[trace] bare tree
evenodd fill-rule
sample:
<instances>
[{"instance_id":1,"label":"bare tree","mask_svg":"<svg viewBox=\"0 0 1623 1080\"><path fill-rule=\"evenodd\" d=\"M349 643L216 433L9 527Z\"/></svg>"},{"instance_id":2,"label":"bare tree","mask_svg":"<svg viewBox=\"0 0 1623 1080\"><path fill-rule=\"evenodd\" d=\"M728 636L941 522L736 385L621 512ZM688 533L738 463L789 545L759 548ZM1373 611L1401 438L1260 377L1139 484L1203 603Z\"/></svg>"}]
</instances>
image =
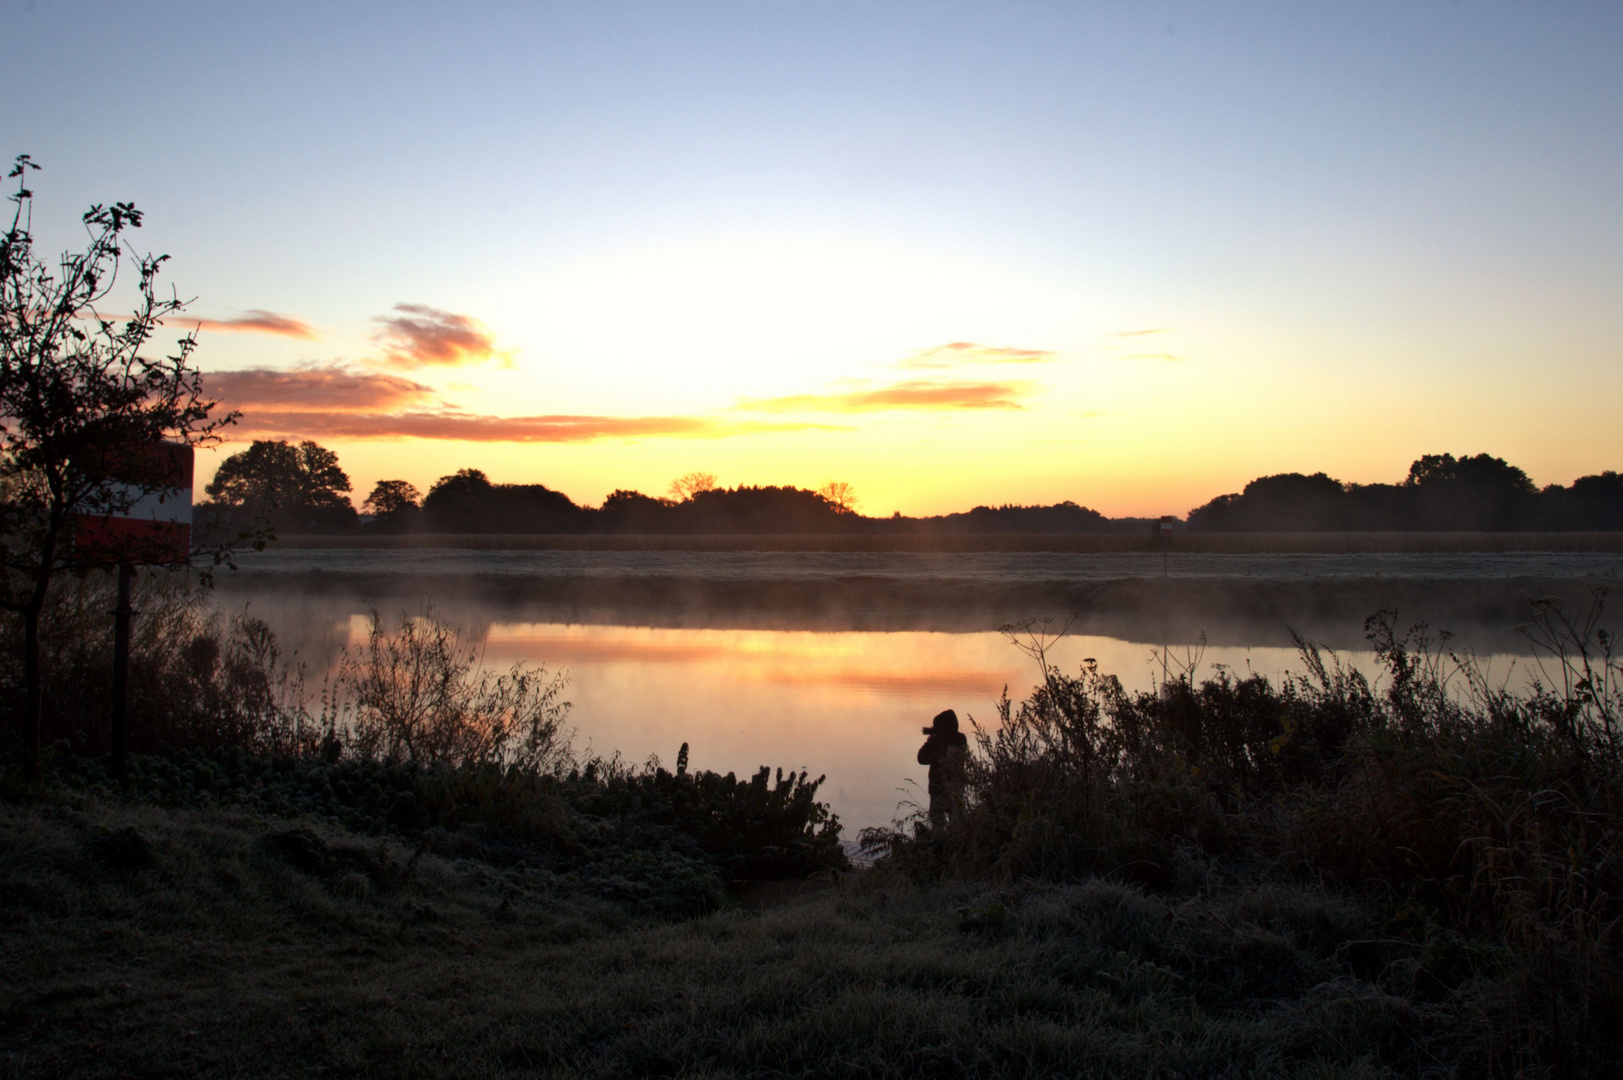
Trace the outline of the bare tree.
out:
<instances>
[{"instance_id":1,"label":"bare tree","mask_svg":"<svg viewBox=\"0 0 1623 1080\"><path fill-rule=\"evenodd\" d=\"M694 471L673 480L668 490L671 497L678 500L687 500L700 493L712 490L716 487L716 476L710 473Z\"/></svg>"},{"instance_id":2,"label":"bare tree","mask_svg":"<svg viewBox=\"0 0 1623 1080\"><path fill-rule=\"evenodd\" d=\"M40 168L22 154L7 176L17 182L13 220L0 242L0 608L18 614L23 622L24 693L19 716L26 768L39 775L41 696L40 619L55 573L91 565L73 543L75 519L127 513L141 492L175 496L179 490L158 462L147 466L139 449L165 440L193 445L217 440L218 429L234 420L237 414L211 415L218 403L204 398L199 374L189 363L196 345L195 332L179 339L171 355L155 358L142 354L164 319L185 307L178 298L158 299L157 280L166 256L140 255L126 245L124 231L141 226L142 214L130 203L95 204L81 217L89 238L84 251L64 253L52 264L36 252L31 227L32 193L26 186L27 172ZM133 311L121 320L104 318L96 306L111 295L126 259L135 273ZM107 483L116 475L124 485Z\"/></svg>"},{"instance_id":3,"label":"bare tree","mask_svg":"<svg viewBox=\"0 0 1623 1080\"><path fill-rule=\"evenodd\" d=\"M830 503L836 506L841 513L854 514L860 502L851 484L841 481L830 481L818 489L817 493Z\"/></svg>"}]
</instances>

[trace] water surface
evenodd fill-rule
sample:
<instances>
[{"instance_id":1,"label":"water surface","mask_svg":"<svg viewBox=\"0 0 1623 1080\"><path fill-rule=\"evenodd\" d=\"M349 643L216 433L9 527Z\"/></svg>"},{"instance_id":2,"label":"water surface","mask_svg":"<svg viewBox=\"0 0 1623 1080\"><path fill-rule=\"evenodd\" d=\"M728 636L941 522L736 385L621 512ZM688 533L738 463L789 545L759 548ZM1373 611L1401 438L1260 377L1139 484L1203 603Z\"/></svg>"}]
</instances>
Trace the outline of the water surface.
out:
<instances>
[{"instance_id":1,"label":"water surface","mask_svg":"<svg viewBox=\"0 0 1623 1080\"><path fill-rule=\"evenodd\" d=\"M909 602L959 596L956 583L973 579L990 596L1025 582L1079 581L1114 584L1161 578L1160 557L1131 554L1009 554L299 550L249 556L238 574L222 574L221 606L266 617L286 645L316 672L330 665L338 649L363 643L375 611L387 622L431 608L479 647L491 667L538 663L566 674L578 746L640 762L654 756L669 764L687 741L693 767L747 774L762 764L828 775L823 792L852 834L862 826L889 822L905 801L921 799L925 770L914 761L924 725L942 708L990 725L1004 688L1018 701L1039 678L1038 667L996 628L1007 613L956 608L949 628L943 630L939 609L879 611L892 595L876 582L910 581ZM1388 583L1421 582L1442 599L1527 581L1569 590L1574 599L1623 569L1620 554L1514 554L1456 555L1176 555L1167 566L1168 603L1204 582L1223 581L1242 600L1250 590L1313 583L1312 603L1347 595L1359 617L1303 609L1349 664L1372 669L1359 605L1379 603ZM1223 667L1273 676L1302 668L1285 620L1252 613L1243 619L1198 606L1173 619L1151 610L1087 612L1052 649L1049 660L1072 672L1089 657L1132 689L1151 689L1163 674L1192 664L1197 678ZM1529 669L1528 647L1507 616L1452 625L1456 647L1477 651L1495 679L1518 678ZM656 604L639 607L638 581L680 586L717 581L758 602L753 614L690 602L678 619ZM584 615L534 597L527 587L548 578L592 591L594 582L617 582L616 604ZM800 599L843 589L840 612L801 623L793 611L762 623L777 595Z\"/></svg>"}]
</instances>

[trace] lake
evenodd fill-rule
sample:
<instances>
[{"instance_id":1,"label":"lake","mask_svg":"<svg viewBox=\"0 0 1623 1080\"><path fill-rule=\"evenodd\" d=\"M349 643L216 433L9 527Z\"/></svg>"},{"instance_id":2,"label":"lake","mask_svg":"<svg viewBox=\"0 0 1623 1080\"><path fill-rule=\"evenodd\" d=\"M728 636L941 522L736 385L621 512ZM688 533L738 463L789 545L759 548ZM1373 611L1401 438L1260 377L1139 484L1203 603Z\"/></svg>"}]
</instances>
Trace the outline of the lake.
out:
<instances>
[{"instance_id":1,"label":"lake","mask_svg":"<svg viewBox=\"0 0 1623 1080\"><path fill-rule=\"evenodd\" d=\"M577 746L641 762L654 755L669 764L687 741L693 767L748 774L761 764L827 774L823 792L852 835L863 826L887 823L905 800L923 800L924 768L914 762L923 726L944 707L987 724L1004 687L1018 701L1040 677L1037 666L997 627L1031 617L1073 623L1049 658L1068 671L1090 656L1131 689L1151 689L1167 664L1198 664L1197 677L1224 667L1274 676L1299 666L1292 629L1337 648L1347 662L1371 668L1362 618L1382 606L1397 607L1403 623L1422 620L1455 632L1454 646L1475 651L1497 678L1520 678L1531 650L1514 628L1532 597L1555 593L1575 602L1623 572L1623 555L1608 553L1428 555L1178 555L1165 565L1155 554L1028 554L271 550L238 558L240 569L219 574L219 604L265 617L288 648L318 672L344 647L364 642L373 611L390 621L431 607L483 649L487 665L541 664L566 674Z\"/></svg>"}]
</instances>

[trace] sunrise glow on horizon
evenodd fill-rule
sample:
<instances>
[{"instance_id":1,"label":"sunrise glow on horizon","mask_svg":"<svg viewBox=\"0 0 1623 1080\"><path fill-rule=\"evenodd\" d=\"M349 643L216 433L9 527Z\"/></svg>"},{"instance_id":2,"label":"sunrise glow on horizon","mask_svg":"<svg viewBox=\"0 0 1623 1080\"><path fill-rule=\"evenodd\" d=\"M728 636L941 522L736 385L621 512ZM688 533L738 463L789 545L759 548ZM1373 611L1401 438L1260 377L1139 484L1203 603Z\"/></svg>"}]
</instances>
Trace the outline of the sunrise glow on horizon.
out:
<instances>
[{"instance_id":1,"label":"sunrise glow on horizon","mask_svg":"<svg viewBox=\"0 0 1623 1080\"><path fill-rule=\"evenodd\" d=\"M1325 471L1344 481L1396 482L1420 454L1489 452L1524 468L1540 486L1623 466L1623 207L1623 10L1607 5L890 5L492 6L453 8L168 5L158 10L43 3L0 13L13 56L0 78L9 100L39 102L7 120L0 153L35 157L36 229L48 249L74 244L77 216L89 203L131 199L148 214L136 245L172 256L164 279L187 297L208 387L244 416L225 447L199 456L199 487L221 458L253 438L312 439L337 452L361 500L377 479L404 478L421 489L458 468L480 468L498 482L543 483L591 506L619 487L661 496L674 476L703 469L726 485L851 483L866 514L935 514L986 504L1074 501L1113 516L1181 514L1264 473ZM94 68L78 61L88 29L122 43L118 61Z\"/></svg>"}]
</instances>

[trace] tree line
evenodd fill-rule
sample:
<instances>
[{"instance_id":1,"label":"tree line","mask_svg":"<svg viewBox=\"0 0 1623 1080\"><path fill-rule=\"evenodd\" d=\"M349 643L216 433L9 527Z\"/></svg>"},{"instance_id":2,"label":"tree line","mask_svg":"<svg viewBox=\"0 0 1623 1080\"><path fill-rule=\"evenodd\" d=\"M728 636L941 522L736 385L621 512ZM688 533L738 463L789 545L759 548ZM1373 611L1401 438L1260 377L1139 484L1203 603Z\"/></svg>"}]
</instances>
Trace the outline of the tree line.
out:
<instances>
[{"instance_id":1,"label":"tree line","mask_svg":"<svg viewBox=\"0 0 1623 1080\"><path fill-rule=\"evenodd\" d=\"M1033 507L1009 504L929 517L865 517L849 484L833 482L816 491L790 486L717 487L711 474L691 473L674 480L663 497L620 488L594 508L542 484L495 483L480 469L463 469L441 477L424 493L405 480L381 480L356 510L349 497L353 488L335 453L315 443L260 440L223 462L194 513L194 526L222 537L265 525L281 535L313 533L702 534L860 533L865 534L1143 534L1158 518L1111 518L1071 501ZM1240 493L1223 495L1188 513L1186 528L1199 532L1362 531L1558 531L1623 529L1623 478L1610 471L1539 490L1522 470L1486 453L1462 458L1444 454L1422 456L1399 484L1347 484L1320 473L1271 475L1252 481Z\"/></svg>"},{"instance_id":2,"label":"tree line","mask_svg":"<svg viewBox=\"0 0 1623 1080\"><path fill-rule=\"evenodd\" d=\"M1446 454L1424 456L1412 463L1404 481L1394 484L1343 483L1321 472L1310 475L1292 472L1253 479L1240 493L1222 495L1191 511L1187 523L1191 531L1219 532L1360 531L1609 531L1623 529L1623 479L1615 470L1581 477L1568 487L1554 484L1539 489L1522 469L1485 453L1457 458Z\"/></svg>"},{"instance_id":3,"label":"tree line","mask_svg":"<svg viewBox=\"0 0 1623 1080\"><path fill-rule=\"evenodd\" d=\"M927 517L867 517L857 512L858 499L849 483L833 482L816 491L790 486L717 487L713 474L690 473L673 481L664 497L620 488L597 507L583 506L543 484L494 483L483 470L463 469L441 477L424 493L403 479L380 480L357 509L351 502L352 483L333 452L313 442L259 441L223 462L194 511L194 529L224 537L267 525L279 535L314 533L510 533L775 534L812 533L1099 533L1144 531L1150 519L1113 519L1069 501L1047 506L977 507L967 512Z\"/></svg>"}]
</instances>

